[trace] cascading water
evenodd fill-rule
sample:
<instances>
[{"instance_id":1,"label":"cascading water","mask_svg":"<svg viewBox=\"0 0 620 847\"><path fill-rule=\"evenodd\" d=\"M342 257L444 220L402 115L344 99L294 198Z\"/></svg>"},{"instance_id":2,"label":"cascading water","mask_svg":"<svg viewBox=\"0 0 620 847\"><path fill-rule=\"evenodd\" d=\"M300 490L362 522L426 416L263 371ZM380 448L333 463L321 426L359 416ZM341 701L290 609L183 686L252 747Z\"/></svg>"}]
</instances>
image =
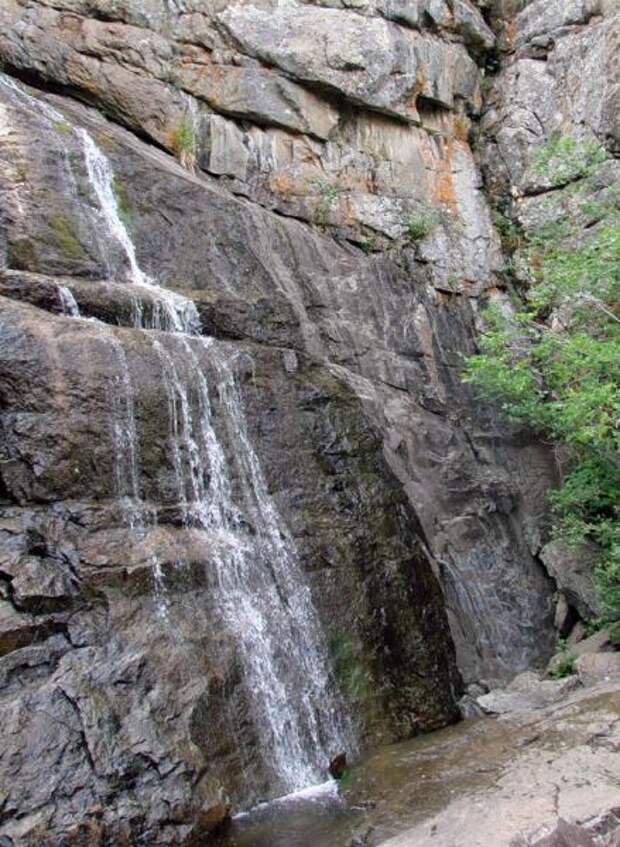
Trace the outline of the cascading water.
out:
<instances>
[{"instance_id":1,"label":"cascading water","mask_svg":"<svg viewBox=\"0 0 620 847\"><path fill-rule=\"evenodd\" d=\"M243 682L260 743L263 764L272 772L271 788L285 794L322 779L331 754L356 747L354 730L330 684L327 655L316 611L292 540L269 495L258 457L250 439L243 404L227 349L212 339L199 337L200 322L193 302L158 286L140 267L133 242L120 216L114 189L114 176L109 162L85 129L74 128L82 148L94 205L85 210L85 218L97 228L93 235L112 279L118 279L119 254L125 267L123 284L129 283L135 293L133 321L135 330L149 332L152 349L161 368L170 422L168 441L174 473L177 502L185 529L201 539L215 596L213 604L236 645L243 669ZM144 500L140 462L141 443L134 402L131 372L123 332L99 323L102 340L110 348L113 375L109 389L110 441L115 456L113 488L135 543L140 545L157 524L157 505ZM173 629L160 558L147 552L159 610ZM29 96L19 86L2 80L21 103L45 116L49 124L67 120L47 104ZM79 319L81 314L69 288L58 288L63 314Z\"/></svg>"},{"instance_id":2,"label":"cascading water","mask_svg":"<svg viewBox=\"0 0 620 847\"><path fill-rule=\"evenodd\" d=\"M249 437L241 399L232 368L223 350L211 339L192 337L200 325L193 302L158 287L139 267L133 243L121 219L113 189L113 174L109 163L85 130L78 130L83 142L89 177L100 204L100 215L113 241L122 246L128 261L130 281L148 291L161 304L155 321L141 324L140 329L160 328L169 331L152 340L161 364L172 419L171 446L179 499L185 525L202 530L217 577L217 605L229 630L234 634L243 662L246 688L252 701L252 714L261 738L263 755L283 792L298 789L320 778L331 753L354 746L352 727L330 691L327 654L322 643L319 621L291 539L268 493L258 458ZM244 507L235 501L228 459L214 425L211 392L200 362L204 355L218 381L219 405L229 442L234 444L234 464ZM158 588L164 584L158 562L153 563ZM191 393L197 394L197 404L191 404ZM208 480L205 474L205 460L209 467ZM138 483L131 485L138 495ZM249 523L255 532L246 531ZM185 361L185 369L176 364Z\"/></svg>"},{"instance_id":3,"label":"cascading water","mask_svg":"<svg viewBox=\"0 0 620 847\"><path fill-rule=\"evenodd\" d=\"M58 292L63 314L72 317L79 317L80 314L78 305L70 289L65 286L58 286Z\"/></svg>"},{"instance_id":4,"label":"cascading water","mask_svg":"<svg viewBox=\"0 0 620 847\"><path fill-rule=\"evenodd\" d=\"M99 215L108 237L108 256L113 245L120 245L129 266L128 281L148 291L152 296L150 317L146 318L139 291L134 301L134 324L136 328L195 333L199 332L200 322L192 301L160 288L139 266L134 245L121 218L114 190L114 176L108 160L85 129L81 128L77 130L83 145L85 161L90 182L99 203ZM112 269L112 262L108 260L108 268Z\"/></svg>"}]
</instances>

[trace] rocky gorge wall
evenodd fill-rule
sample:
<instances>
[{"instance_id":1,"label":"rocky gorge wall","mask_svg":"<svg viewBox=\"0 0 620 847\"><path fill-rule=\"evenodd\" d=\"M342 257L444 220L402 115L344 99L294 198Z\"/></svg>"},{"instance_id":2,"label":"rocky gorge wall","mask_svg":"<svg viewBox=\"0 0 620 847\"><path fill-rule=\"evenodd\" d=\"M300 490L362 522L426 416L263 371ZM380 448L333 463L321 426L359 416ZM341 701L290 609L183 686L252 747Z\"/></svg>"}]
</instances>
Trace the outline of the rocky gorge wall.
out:
<instances>
[{"instance_id":1,"label":"rocky gorge wall","mask_svg":"<svg viewBox=\"0 0 620 847\"><path fill-rule=\"evenodd\" d=\"M526 174L536 150L558 126L587 132L617 151L617 87L587 93L574 55L614 77L615 4L537 2L492 10L463 1L304 3L139 0L5 0L0 11L0 57L9 76L0 84L1 308L0 360L3 443L0 470L3 552L0 564L3 746L0 831L9 844L180 843L195 835L201 811L232 801L238 808L287 788L271 761L239 636L222 610L243 595L221 583L218 533L191 509L202 489L210 497L218 469L211 453L202 471L192 456L207 403L201 373L209 385L212 426L230 470L230 504L244 504L233 531L249 545L264 535L265 515L278 515L269 543L284 538L320 623L320 648L330 675L323 692L353 721L361 748L453 721L461 682L501 679L547 657L553 643L553 582L542 565L547 489L556 477L553 455L530 434L509 428L458 379L462 356L473 350L480 306L487 298L502 298L509 281L487 198L528 209ZM115 204L136 256L105 227L81 127L110 163ZM158 316L168 300L144 279L196 306L203 338L186 339ZM261 488L238 456L246 437L260 461ZM238 391L243 427L229 409L228 384ZM525 106L545 90L545 119ZM268 572L276 556L268 550L261 561ZM299 683L285 675L292 700ZM571 84L584 98L564 95Z\"/></svg>"}]
</instances>

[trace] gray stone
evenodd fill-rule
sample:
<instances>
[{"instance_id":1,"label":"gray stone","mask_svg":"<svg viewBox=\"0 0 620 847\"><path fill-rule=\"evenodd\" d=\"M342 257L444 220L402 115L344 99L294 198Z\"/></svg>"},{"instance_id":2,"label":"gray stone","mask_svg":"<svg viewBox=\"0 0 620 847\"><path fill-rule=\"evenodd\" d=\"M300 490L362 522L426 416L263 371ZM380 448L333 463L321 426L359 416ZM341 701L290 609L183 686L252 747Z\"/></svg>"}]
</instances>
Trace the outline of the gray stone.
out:
<instances>
[{"instance_id":1,"label":"gray stone","mask_svg":"<svg viewBox=\"0 0 620 847\"><path fill-rule=\"evenodd\" d=\"M576 645L580 642L584 640L587 631L585 626L582 621L578 621L574 626L570 632L568 636L567 641L568 646L572 647Z\"/></svg>"},{"instance_id":2,"label":"gray stone","mask_svg":"<svg viewBox=\"0 0 620 847\"><path fill-rule=\"evenodd\" d=\"M612 649L610 641L609 631L602 629L587 638L581 640L570 649L574 656L581 656L590 653L598 653Z\"/></svg>"},{"instance_id":3,"label":"gray stone","mask_svg":"<svg viewBox=\"0 0 620 847\"><path fill-rule=\"evenodd\" d=\"M456 95L473 102L478 90L478 71L465 51L455 47L448 48L441 43L375 18L366 19L352 12L318 8L308 5L273 5L269 16L258 6L251 4L220 13L219 20L246 52L274 65L297 79L324 85L361 104L413 120L419 119L416 101L419 95L450 109Z\"/></svg>"},{"instance_id":4,"label":"gray stone","mask_svg":"<svg viewBox=\"0 0 620 847\"><path fill-rule=\"evenodd\" d=\"M0 676L3 685L2 834L27 847L143 841L179 844L203 837L209 822L276 790L263 763L236 645L217 621L209 551L182 517L173 445L176 421L155 339L181 373L187 364L172 334L136 330L136 309L154 319L158 292L129 283L128 259L105 243L76 125L86 127L111 160L126 222L141 265L158 283L193 299L206 332L229 351L269 487L297 547L328 641L353 638L359 678L372 680L372 692L345 693L359 718L363 747L441 726L457 717L453 639L463 677L502 682L550 655L554 586L539 566L548 488L555 480L554 460L533 435L508 426L458 379L463 354L472 353L481 299L505 297L504 264L476 159L483 157L487 189L514 202L527 228L553 216L532 193L548 187L532 170L536 152L561 123L613 145L617 132L614 8L576 5L504 3L496 14L517 15L512 53L495 79L476 156L468 146L480 101L478 66L495 38L474 3L443 0L192 4L91 0L5 0L0 9L0 57L7 68L96 105L98 113L67 96L43 98L63 113L52 121L5 86L0 88L1 301L0 374L2 382ZM142 495L157 515L137 540L115 490L114 405L124 359L135 406ZM538 709L562 696L575 680L558 683L527 676L500 692L474 691L491 711ZM570 574L559 588L580 613L593 607L589 588ZM163 151L181 158L179 129L189 131L200 173L190 174ZM164 582L174 638L156 611L155 580ZM65 315L60 288L70 288L84 320ZM416 215L430 222L423 239L408 235Z\"/></svg>"},{"instance_id":5,"label":"gray stone","mask_svg":"<svg viewBox=\"0 0 620 847\"><path fill-rule=\"evenodd\" d=\"M243 134L235 124L215 115L211 115L209 123L209 136L210 142L207 168L212 174L233 176L242 180L246 177L249 154L244 144Z\"/></svg>"},{"instance_id":6,"label":"gray stone","mask_svg":"<svg viewBox=\"0 0 620 847\"><path fill-rule=\"evenodd\" d=\"M530 673L520 675L506 690L496 689L480 697L476 698L476 702L486 714L524 713L529 711L543 709L551 704L562 700L569 693L579 686L579 682L575 676L559 680L541 680L538 675Z\"/></svg>"},{"instance_id":7,"label":"gray stone","mask_svg":"<svg viewBox=\"0 0 620 847\"><path fill-rule=\"evenodd\" d=\"M575 664L575 670L581 681L584 685L591 685L603 681L607 681L620 678L620 653L616 652L597 653L589 652L577 657Z\"/></svg>"},{"instance_id":8,"label":"gray stone","mask_svg":"<svg viewBox=\"0 0 620 847\"><path fill-rule=\"evenodd\" d=\"M596 847L596 843L585 828L577 824L569 822L559 817L557 824L544 828L550 830L542 834L536 834L530 837L518 836L511 840L509 847Z\"/></svg>"},{"instance_id":9,"label":"gray stone","mask_svg":"<svg viewBox=\"0 0 620 847\"><path fill-rule=\"evenodd\" d=\"M577 609L582 618L588 619L594 616L598 610L598 603L593 582L593 567L596 560L597 551L594 545L589 546L585 545L575 549L560 541L555 541L546 545L541 552L541 557L548 571L556 581L559 588L572 606Z\"/></svg>"},{"instance_id":10,"label":"gray stone","mask_svg":"<svg viewBox=\"0 0 620 847\"><path fill-rule=\"evenodd\" d=\"M527 5L520 13L515 20L515 27L517 34L514 45L519 48L536 38L545 35L553 36L558 31L566 27L586 23L588 19L598 12L601 6L599 0L535 0Z\"/></svg>"},{"instance_id":11,"label":"gray stone","mask_svg":"<svg viewBox=\"0 0 620 847\"><path fill-rule=\"evenodd\" d=\"M458 704L461 717L465 720L480 717L486 713L483 707L478 703L476 698L466 693L459 701Z\"/></svg>"},{"instance_id":12,"label":"gray stone","mask_svg":"<svg viewBox=\"0 0 620 847\"><path fill-rule=\"evenodd\" d=\"M606 630L601 630L587 638L572 642L567 648L551 658L547 667L547 673L552 674L568 660L575 660L582 656L590 654L596 654L612 650L609 634Z\"/></svg>"},{"instance_id":13,"label":"gray stone","mask_svg":"<svg viewBox=\"0 0 620 847\"><path fill-rule=\"evenodd\" d=\"M554 625L558 632L561 638L565 638L571 631L575 615L564 595L560 594L556 605L554 621Z\"/></svg>"}]
</instances>

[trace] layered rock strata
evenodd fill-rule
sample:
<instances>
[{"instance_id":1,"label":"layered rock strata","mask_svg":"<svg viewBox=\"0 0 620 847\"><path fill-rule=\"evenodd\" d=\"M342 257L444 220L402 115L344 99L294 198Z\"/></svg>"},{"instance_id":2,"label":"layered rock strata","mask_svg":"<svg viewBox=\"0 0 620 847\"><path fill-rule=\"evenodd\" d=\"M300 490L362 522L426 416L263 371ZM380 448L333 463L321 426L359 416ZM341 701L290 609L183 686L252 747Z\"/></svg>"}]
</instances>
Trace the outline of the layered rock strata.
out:
<instances>
[{"instance_id":1,"label":"layered rock strata","mask_svg":"<svg viewBox=\"0 0 620 847\"><path fill-rule=\"evenodd\" d=\"M364 746L453 720L458 686L452 643L465 681L502 679L550 655L554 585L538 557L545 539L546 490L556 474L552 455L528 433L510 429L459 380L462 356L473 350L481 300L500 296L507 283L501 249L470 143L480 116L482 65L499 47L479 8L463 0L402 3L114 2L7 0L0 11L0 56L10 74L37 86L31 102L5 82L0 87L0 180L2 196L2 498L6 556L2 564L5 727L3 832L18 844L84 836L79 826L91 826L98 838L174 844L189 836L200 810L231 799L240 806L274 791L273 775L265 768L238 649L215 609L211 542L184 521L174 447L178 417L165 390L166 353L179 373L186 373L194 419L200 392L175 333L157 321L159 294L138 284L127 254L105 234L78 127L85 128L112 164L116 202L142 273L194 304L203 330L232 367L267 490L293 542L322 626L332 680ZM607 7L560 24L529 21L533 3L516 17L517 31L499 35L506 59L483 119L485 178L496 196L512 193L498 160L511 161L503 143L512 66L529 59L538 31L596 40L603 63L614 26ZM116 480L113 420L126 412L132 400L140 497L155 517L140 528L130 527ZM224 400L213 393L214 418L234 470L236 443L226 431ZM202 373L214 380L214 366L199 341L188 341ZM609 92L592 131L613 136Z\"/></svg>"}]
</instances>

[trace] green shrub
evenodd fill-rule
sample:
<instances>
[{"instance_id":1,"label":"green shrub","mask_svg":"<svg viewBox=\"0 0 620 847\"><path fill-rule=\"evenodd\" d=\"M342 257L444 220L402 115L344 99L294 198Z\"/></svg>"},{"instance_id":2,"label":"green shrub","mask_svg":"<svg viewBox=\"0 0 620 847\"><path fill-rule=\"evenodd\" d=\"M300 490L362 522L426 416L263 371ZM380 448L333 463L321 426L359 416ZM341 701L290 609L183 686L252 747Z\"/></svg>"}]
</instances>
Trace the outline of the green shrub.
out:
<instances>
[{"instance_id":1,"label":"green shrub","mask_svg":"<svg viewBox=\"0 0 620 847\"><path fill-rule=\"evenodd\" d=\"M132 220L133 214L126 188L126 186L116 173L113 178L112 187L118 207L119 216L126 227L130 226Z\"/></svg>"},{"instance_id":2,"label":"green shrub","mask_svg":"<svg viewBox=\"0 0 620 847\"><path fill-rule=\"evenodd\" d=\"M321 180L316 180L313 184L314 188L319 192L319 202L315 209L313 218L315 224L323 226L328 223L329 213L338 197L338 192L337 187Z\"/></svg>"},{"instance_id":3,"label":"green shrub","mask_svg":"<svg viewBox=\"0 0 620 847\"><path fill-rule=\"evenodd\" d=\"M557 644L556 650L560 653L560 657L549 675L555 679L561 679L569 676L575 673L575 664L576 658L567 646L566 641L560 639Z\"/></svg>"},{"instance_id":4,"label":"green shrub","mask_svg":"<svg viewBox=\"0 0 620 847\"><path fill-rule=\"evenodd\" d=\"M500 212L495 210L492 215L493 223L499 234L503 249L508 252L512 252L518 249L522 244L523 238L523 234L520 228L512 221Z\"/></svg>"},{"instance_id":5,"label":"green shrub","mask_svg":"<svg viewBox=\"0 0 620 847\"><path fill-rule=\"evenodd\" d=\"M358 644L355 640L344 635L336 635L330 640L329 647L336 680L343 693L353 700L362 700L371 695L370 675L363 661Z\"/></svg>"},{"instance_id":6,"label":"green shrub","mask_svg":"<svg viewBox=\"0 0 620 847\"><path fill-rule=\"evenodd\" d=\"M406 230L409 240L414 241L418 241L427 237L435 227L437 223L435 216L431 210L421 210L410 215L407 220L406 225Z\"/></svg>"},{"instance_id":7,"label":"green shrub","mask_svg":"<svg viewBox=\"0 0 620 847\"><path fill-rule=\"evenodd\" d=\"M65 135L69 135L73 133L73 128L71 124L65 121L58 121L54 123L54 128L59 132Z\"/></svg>"},{"instance_id":8,"label":"green shrub","mask_svg":"<svg viewBox=\"0 0 620 847\"><path fill-rule=\"evenodd\" d=\"M467 359L463 380L475 385L482 396L498 403L506 417L534 428L551 441L568 446L571 459L560 488L551 494L554 536L576 546L585 541L595 542L600 553L592 568L601 608L600 625L620 621L620 214L612 206L590 236L575 230L572 242L558 242L553 232L540 232L526 247L533 281L521 310L511 314L494 305L485 311L486 330L479 339L479 353Z\"/></svg>"},{"instance_id":9,"label":"green shrub","mask_svg":"<svg viewBox=\"0 0 620 847\"><path fill-rule=\"evenodd\" d=\"M192 120L187 116L180 119L171 134L170 141L170 145L182 166L191 171L195 170L197 151L197 142L195 126Z\"/></svg>"},{"instance_id":10,"label":"green shrub","mask_svg":"<svg viewBox=\"0 0 620 847\"><path fill-rule=\"evenodd\" d=\"M609 157L607 151L593 139L579 142L569 136L563 136L559 133L554 133L546 144L538 151L534 164L534 171L538 174L549 178L553 186L559 186L571 181L593 175L598 169Z\"/></svg>"},{"instance_id":11,"label":"green shrub","mask_svg":"<svg viewBox=\"0 0 620 847\"><path fill-rule=\"evenodd\" d=\"M69 260L77 260L83 258L83 251L72 222L65 215L55 214L49 218L48 223L49 228L52 234L53 241L64 259Z\"/></svg>"}]
</instances>

